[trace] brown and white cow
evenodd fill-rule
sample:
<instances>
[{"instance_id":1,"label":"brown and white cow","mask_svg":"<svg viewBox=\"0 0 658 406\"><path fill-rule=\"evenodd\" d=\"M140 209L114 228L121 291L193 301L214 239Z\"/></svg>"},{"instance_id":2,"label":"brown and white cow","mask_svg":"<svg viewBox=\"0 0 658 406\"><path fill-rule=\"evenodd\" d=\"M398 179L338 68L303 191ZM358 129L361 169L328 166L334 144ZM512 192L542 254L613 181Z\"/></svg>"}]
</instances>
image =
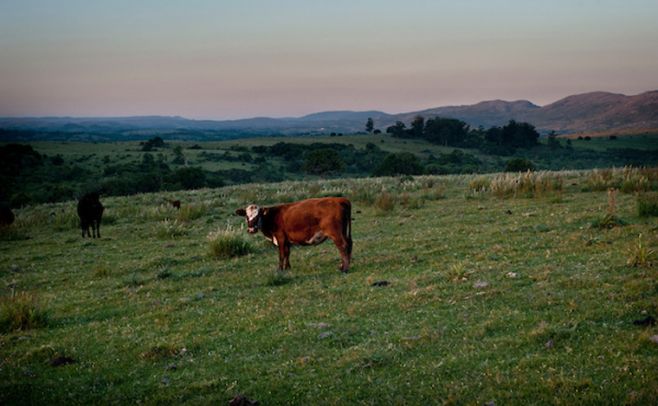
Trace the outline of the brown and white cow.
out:
<instances>
[{"instance_id":1,"label":"brown and white cow","mask_svg":"<svg viewBox=\"0 0 658 406\"><path fill-rule=\"evenodd\" d=\"M260 207L255 204L236 210L236 215L247 217L248 233L256 233L260 230L266 238L273 242L279 249L279 270L290 268L289 256L291 245L314 245L322 243L328 238L332 240L340 252L341 258L340 270L344 273L348 271L351 259L352 246L351 229L351 202L344 198L328 197L309 199L282 205L266 207Z\"/></svg>"}]
</instances>

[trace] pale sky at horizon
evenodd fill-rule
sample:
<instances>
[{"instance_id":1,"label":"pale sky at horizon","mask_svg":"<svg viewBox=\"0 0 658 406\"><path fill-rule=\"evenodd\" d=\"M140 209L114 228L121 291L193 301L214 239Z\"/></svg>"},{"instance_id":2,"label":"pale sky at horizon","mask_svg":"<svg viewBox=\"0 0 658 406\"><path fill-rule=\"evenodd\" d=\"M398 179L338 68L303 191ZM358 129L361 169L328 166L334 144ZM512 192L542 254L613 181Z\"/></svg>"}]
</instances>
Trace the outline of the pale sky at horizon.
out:
<instances>
[{"instance_id":1,"label":"pale sky at horizon","mask_svg":"<svg viewBox=\"0 0 658 406\"><path fill-rule=\"evenodd\" d=\"M397 1L353 0L155 1L1 0L0 5L0 116L101 116L178 115L193 118L227 119L258 116L297 116L325 110L379 110L395 113L448 105L469 104L492 99L516 100L524 98L542 106L572 94L601 90L633 95L658 88L658 0L568 0L546 1L533 0Z\"/></svg>"}]
</instances>

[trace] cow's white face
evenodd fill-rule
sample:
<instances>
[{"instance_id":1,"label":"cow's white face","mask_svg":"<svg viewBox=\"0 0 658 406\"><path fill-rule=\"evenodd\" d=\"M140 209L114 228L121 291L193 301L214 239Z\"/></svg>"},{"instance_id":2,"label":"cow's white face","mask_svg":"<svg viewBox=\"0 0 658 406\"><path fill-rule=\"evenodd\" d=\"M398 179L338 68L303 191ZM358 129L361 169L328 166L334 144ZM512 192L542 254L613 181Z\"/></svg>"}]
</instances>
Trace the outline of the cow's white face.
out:
<instances>
[{"instance_id":1,"label":"cow's white face","mask_svg":"<svg viewBox=\"0 0 658 406\"><path fill-rule=\"evenodd\" d=\"M260 230L261 226L263 213L267 213L267 208L265 209L260 208L258 205L253 204L248 206L244 209L240 208L235 211L235 214L241 216L246 217L247 224L249 233L256 233Z\"/></svg>"},{"instance_id":2,"label":"cow's white face","mask_svg":"<svg viewBox=\"0 0 658 406\"><path fill-rule=\"evenodd\" d=\"M260 207L252 204L248 206L245 210L247 219L248 232L252 234L258 232L259 227Z\"/></svg>"}]
</instances>

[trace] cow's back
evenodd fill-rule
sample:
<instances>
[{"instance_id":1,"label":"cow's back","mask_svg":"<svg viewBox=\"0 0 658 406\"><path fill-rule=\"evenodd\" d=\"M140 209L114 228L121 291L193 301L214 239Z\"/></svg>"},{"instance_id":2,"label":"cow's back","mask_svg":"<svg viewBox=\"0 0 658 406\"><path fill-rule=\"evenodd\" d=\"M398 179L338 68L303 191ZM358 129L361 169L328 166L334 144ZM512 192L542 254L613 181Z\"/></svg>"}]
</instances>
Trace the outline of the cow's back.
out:
<instances>
[{"instance_id":1,"label":"cow's back","mask_svg":"<svg viewBox=\"0 0 658 406\"><path fill-rule=\"evenodd\" d=\"M284 205L282 205L280 210L283 224L287 226L299 223L308 224L318 224L322 221L334 220L339 221L343 218L345 208L350 206L349 200L341 197L330 197L326 198L314 198Z\"/></svg>"}]
</instances>

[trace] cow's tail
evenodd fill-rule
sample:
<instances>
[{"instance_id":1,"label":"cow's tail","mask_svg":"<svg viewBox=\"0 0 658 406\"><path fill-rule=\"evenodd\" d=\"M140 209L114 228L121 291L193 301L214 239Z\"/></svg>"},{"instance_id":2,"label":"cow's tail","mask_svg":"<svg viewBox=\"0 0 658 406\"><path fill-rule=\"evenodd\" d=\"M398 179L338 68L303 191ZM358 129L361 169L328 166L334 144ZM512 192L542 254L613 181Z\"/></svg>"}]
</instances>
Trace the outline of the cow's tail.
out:
<instances>
[{"instance_id":1,"label":"cow's tail","mask_svg":"<svg viewBox=\"0 0 658 406\"><path fill-rule=\"evenodd\" d=\"M347 245L346 249L348 257L351 257L352 249L351 224L351 204L348 200L343 203L343 234L347 241Z\"/></svg>"}]
</instances>

